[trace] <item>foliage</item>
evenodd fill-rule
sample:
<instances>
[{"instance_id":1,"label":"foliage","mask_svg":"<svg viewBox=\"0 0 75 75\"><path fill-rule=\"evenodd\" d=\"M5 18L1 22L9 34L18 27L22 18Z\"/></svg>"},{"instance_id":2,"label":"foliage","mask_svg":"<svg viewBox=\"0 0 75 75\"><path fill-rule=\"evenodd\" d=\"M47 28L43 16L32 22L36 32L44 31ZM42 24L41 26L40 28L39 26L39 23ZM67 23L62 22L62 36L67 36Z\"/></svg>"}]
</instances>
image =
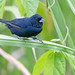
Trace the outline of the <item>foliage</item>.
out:
<instances>
[{"instance_id":1,"label":"foliage","mask_svg":"<svg viewBox=\"0 0 75 75\"><path fill-rule=\"evenodd\" d=\"M10 19L21 17L27 17L31 16L36 13L39 14L41 14L45 20L45 22L43 26L43 30L42 33L39 34L38 37L47 41L42 41L45 43L40 43L39 41L30 39L25 42L24 42L13 37L7 36L6 35L6 34L10 35L10 33L8 29L1 23L0 25L0 46L2 49L6 50L6 51L8 54L5 53L5 54L10 56L11 57L12 55L22 63L32 75L75 75L75 48L74 50L75 42L75 32L74 34L75 26L75 7L74 0L40 0L10 0L12 1L6 0L0 0L0 18L5 17L3 18ZM12 65L12 64L9 63L9 61L11 61L11 58L9 59L5 57L4 56L1 52L0 55L0 75L22 75L23 71L19 68L14 64L17 64L16 63L16 62ZM67 66L67 72L66 70L66 66L68 61L71 66ZM35 64L35 60L34 60L36 57L39 58L37 62ZM12 66L14 65L16 66L16 68L13 67L15 66ZM57 41L52 41L52 40L56 40ZM9 12L10 14L10 15L8 14ZM1 34L5 34L3 35L1 35ZM13 58L12 61L14 61ZM34 48L35 50L32 49ZM70 69L71 71L68 70ZM6 1L6 5L5 3ZM5 11L4 9L5 7ZM3 13L4 11L4 15ZM59 38L59 42L58 40ZM17 63L18 64L18 61ZM21 67L21 64L20 65Z\"/></svg>"}]
</instances>

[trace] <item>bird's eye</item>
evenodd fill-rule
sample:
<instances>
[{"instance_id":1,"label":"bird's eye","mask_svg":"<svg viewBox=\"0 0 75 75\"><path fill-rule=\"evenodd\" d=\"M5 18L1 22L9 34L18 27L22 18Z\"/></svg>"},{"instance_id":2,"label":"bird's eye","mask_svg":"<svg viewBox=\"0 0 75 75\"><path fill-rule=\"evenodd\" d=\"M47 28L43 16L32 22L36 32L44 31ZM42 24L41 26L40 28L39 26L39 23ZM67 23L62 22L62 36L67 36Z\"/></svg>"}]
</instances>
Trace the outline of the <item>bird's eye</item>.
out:
<instances>
[{"instance_id":1,"label":"bird's eye","mask_svg":"<svg viewBox=\"0 0 75 75\"><path fill-rule=\"evenodd\" d=\"M42 20L40 19L42 18L37 18L38 21Z\"/></svg>"},{"instance_id":2,"label":"bird's eye","mask_svg":"<svg viewBox=\"0 0 75 75\"><path fill-rule=\"evenodd\" d=\"M41 19L42 18L38 18L39 22Z\"/></svg>"}]
</instances>

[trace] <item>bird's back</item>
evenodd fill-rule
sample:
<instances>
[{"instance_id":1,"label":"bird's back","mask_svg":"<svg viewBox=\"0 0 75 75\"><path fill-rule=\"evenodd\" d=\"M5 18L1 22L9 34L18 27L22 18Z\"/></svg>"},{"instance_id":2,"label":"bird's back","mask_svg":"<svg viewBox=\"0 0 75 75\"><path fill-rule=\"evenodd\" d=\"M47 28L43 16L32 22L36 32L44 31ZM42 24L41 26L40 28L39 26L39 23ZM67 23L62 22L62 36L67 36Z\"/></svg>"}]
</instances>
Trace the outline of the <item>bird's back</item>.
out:
<instances>
[{"instance_id":1,"label":"bird's back","mask_svg":"<svg viewBox=\"0 0 75 75\"><path fill-rule=\"evenodd\" d=\"M29 22L29 18L20 18L22 19L18 18L20 19L15 19L11 21L10 22L10 23L20 27L23 28L25 28L32 23Z\"/></svg>"}]
</instances>

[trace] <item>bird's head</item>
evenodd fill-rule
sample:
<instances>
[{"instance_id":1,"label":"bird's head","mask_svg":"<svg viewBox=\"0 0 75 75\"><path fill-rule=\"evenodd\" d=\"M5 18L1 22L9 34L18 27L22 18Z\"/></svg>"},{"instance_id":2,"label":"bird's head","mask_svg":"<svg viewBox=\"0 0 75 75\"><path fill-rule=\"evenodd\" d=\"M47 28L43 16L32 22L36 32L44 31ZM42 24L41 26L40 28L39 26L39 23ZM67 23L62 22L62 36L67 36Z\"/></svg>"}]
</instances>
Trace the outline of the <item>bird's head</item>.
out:
<instances>
[{"instance_id":1,"label":"bird's head","mask_svg":"<svg viewBox=\"0 0 75 75\"><path fill-rule=\"evenodd\" d=\"M34 15L30 17L31 21L31 22L34 26L41 27L42 26L44 21L45 21L42 17L41 15L37 14Z\"/></svg>"}]
</instances>

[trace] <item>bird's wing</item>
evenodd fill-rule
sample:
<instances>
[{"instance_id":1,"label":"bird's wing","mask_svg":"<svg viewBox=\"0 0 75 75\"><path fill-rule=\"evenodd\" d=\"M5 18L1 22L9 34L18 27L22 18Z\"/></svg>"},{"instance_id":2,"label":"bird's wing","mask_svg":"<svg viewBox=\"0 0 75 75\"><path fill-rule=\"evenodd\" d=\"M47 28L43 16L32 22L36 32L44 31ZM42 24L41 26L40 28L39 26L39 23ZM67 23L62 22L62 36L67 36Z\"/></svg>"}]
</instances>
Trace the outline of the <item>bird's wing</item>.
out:
<instances>
[{"instance_id":1,"label":"bird's wing","mask_svg":"<svg viewBox=\"0 0 75 75\"><path fill-rule=\"evenodd\" d=\"M27 28L28 24L26 18L22 18L20 19L16 19L9 22L7 24L11 26L12 27L14 27L20 29Z\"/></svg>"},{"instance_id":2,"label":"bird's wing","mask_svg":"<svg viewBox=\"0 0 75 75\"><path fill-rule=\"evenodd\" d=\"M19 28L17 29L22 29L22 28L16 25L9 22L7 24L11 26L12 27Z\"/></svg>"}]
</instances>

